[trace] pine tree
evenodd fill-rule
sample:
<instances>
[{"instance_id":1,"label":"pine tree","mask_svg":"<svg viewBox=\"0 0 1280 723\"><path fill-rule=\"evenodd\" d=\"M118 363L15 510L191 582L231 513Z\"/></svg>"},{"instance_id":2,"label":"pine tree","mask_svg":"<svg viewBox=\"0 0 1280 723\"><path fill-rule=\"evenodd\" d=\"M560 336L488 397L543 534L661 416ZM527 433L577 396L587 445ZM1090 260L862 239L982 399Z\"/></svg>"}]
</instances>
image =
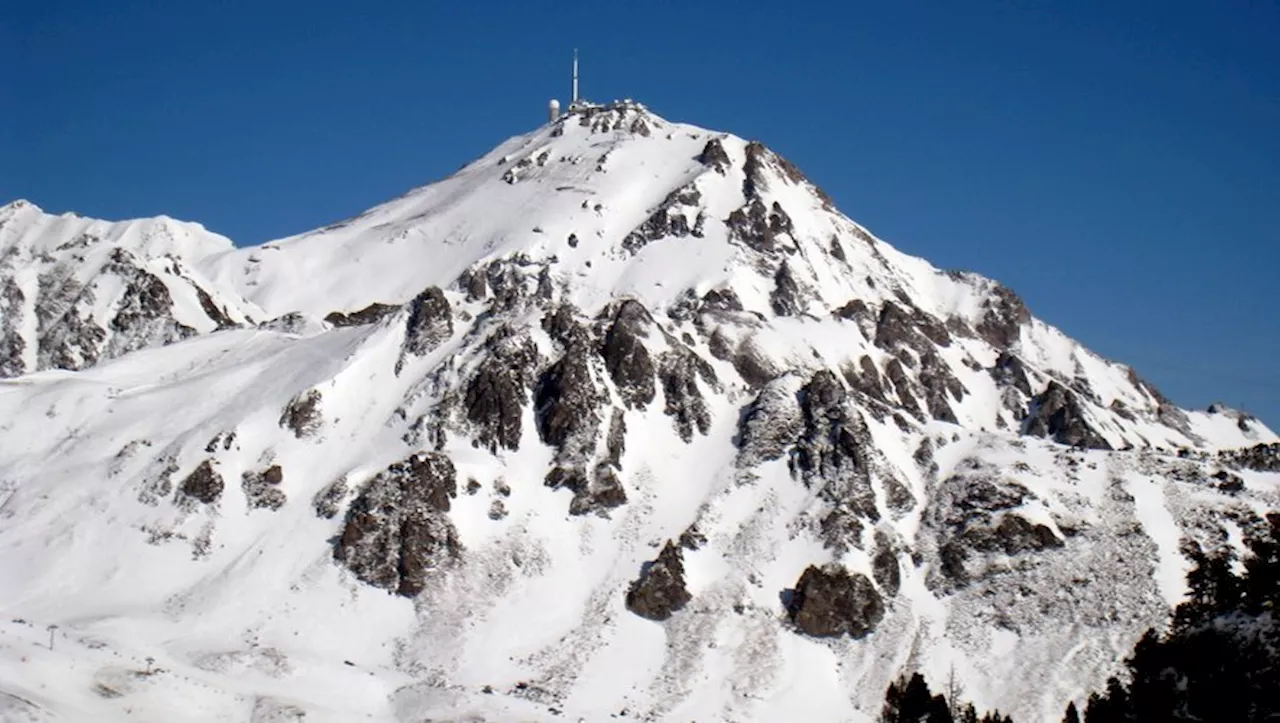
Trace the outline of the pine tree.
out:
<instances>
[{"instance_id":1,"label":"pine tree","mask_svg":"<svg viewBox=\"0 0 1280 723\"><path fill-rule=\"evenodd\" d=\"M1076 707L1074 702L1069 702L1066 711L1063 723L1081 723L1077 708Z\"/></svg>"}]
</instances>

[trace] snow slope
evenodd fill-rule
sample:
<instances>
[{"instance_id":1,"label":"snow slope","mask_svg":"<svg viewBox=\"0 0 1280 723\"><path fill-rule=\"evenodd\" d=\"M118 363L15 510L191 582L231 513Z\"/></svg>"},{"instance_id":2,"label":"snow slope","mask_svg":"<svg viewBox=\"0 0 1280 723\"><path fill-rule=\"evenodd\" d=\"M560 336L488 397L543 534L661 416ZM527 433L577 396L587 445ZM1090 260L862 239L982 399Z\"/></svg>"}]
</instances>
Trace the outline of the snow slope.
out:
<instances>
[{"instance_id":1,"label":"snow slope","mask_svg":"<svg viewBox=\"0 0 1280 723\"><path fill-rule=\"evenodd\" d=\"M0 478L0 720L874 720L888 680L915 668L940 681L954 668L971 700L1027 720L1057 720L1066 702L1099 687L1149 625L1158 625L1182 593L1182 542L1236 545L1280 498L1280 473L1231 450L1278 441L1260 422L1229 410L1181 411L1125 366L1101 358L1033 316L1010 290L975 274L947 273L899 252L844 216L794 167L756 142L667 121L632 102L582 108L497 148L446 179L323 229L249 248L169 218L115 223L45 214L24 201L0 208ZM801 585L806 568L827 565L857 580L858 611L819 616L820 590ZM847 634L814 635L824 623L850 626Z\"/></svg>"}]
</instances>

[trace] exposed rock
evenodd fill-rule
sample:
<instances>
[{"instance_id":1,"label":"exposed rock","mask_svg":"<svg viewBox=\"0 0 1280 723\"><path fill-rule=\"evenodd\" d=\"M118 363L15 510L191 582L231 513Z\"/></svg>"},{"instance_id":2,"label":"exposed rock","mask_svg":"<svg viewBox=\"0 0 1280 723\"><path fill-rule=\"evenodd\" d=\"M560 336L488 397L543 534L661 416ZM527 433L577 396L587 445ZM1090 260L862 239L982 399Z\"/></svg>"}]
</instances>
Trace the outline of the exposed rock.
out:
<instances>
[{"instance_id":1,"label":"exposed rock","mask_svg":"<svg viewBox=\"0 0 1280 723\"><path fill-rule=\"evenodd\" d=\"M0 288L0 378L7 378L21 375L27 371L24 356L27 344L21 334L22 309L25 302L25 296L13 278L5 277Z\"/></svg>"},{"instance_id":2,"label":"exposed rock","mask_svg":"<svg viewBox=\"0 0 1280 723\"><path fill-rule=\"evenodd\" d=\"M680 188L670 194L666 198L644 223L626 236L621 243L622 248L634 255L648 243L669 237L682 238L692 235L696 237L701 236L701 229L690 225L686 212L681 208L697 208L702 194L691 184Z\"/></svg>"},{"instance_id":3,"label":"exposed rock","mask_svg":"<svg viewBox=\"0 0 1280 723\"><path fill-rule=\"evenodd\" d=\"M283 506L287 500L286 494L278 487L283 479L282 468L278 465L273 465L265 470L258 472L245 472L242 476L242 487L250 508L264 508L272 510L276 510Z\"/></svg>"},{"instance_id":4,"label":"exposed rock","mask_svg":"<svg viewBox=\"0 0 1280 723\"><path fill-rule=\"evenodd\" d=\"M792 272L788 263L784 259L774 276L774 288L771 293L770 300L772 310L779 316L796 316L802 313L807 305L804 291Z\"/></svg>"},{"instance_id":5,"label":"exposed rock","mask_svg":"<svg viewBox=\"0 0 1280 723\"><path fill-rule=\"evenodd\" d=\"M334 556L364 582L411 598L422 591L431 573L456 558L461 549L457 534L446 513L450 507L450 498L456 496L456 475L453 464L446 456L436 453L419 453L403 461L393 464L370 481L351 504L343 530L334 548Z\"/></svg>"},{"instance_id":6,"label":"exposed rock","mask_svg":"<svg viewBox=\"0 0 1280 723\"><path fill-rule=\"evenodd\" d=\"M705 310L725 312L733 312L742 311L744 307L737 295L731 288L726 287L710 290L702 296L702 308Z\"/></svg>"},{"instance_id":7,"label":"exposed rock","mask_svg":"<svg viewBox=\"0 0 1280 723\"><path fill-rule=\"evenodd\" d=\"M208 317L217 324L217 329L220 330L231 328L238 326L227 314L224 307L220 307L215 303L210 295L202 288L198 286L193 286L202 309Z\"/></svg>"},{"instance_id":8,"label":"exposed rock","mask_svg":"<svg viewBox=\"0 0 1280 723\"><path fill-rule=\"evenodd\" d=\"M659 374L665 399L665 413L672 418L678 433L686 443L692 440L694 430L704 435L709 432L711 420L710 413L698 385L699 378L714 389L720 389L713 367L686 346L663 354L660 360Z\"/></svg>"},{"instance_id":9,"label":"exposed rock","mask_svg":"<svg viewBox=\"0 0 1280 723\"><path fill-rule=\"evenodd\" d=\"M313 499L313 507L317 516L326 519L331 519L337 515L341 508L341 504L347 494L348 490L345 477L340 477L320 490Z\"/></svg>"},{"instance_id":10,"label":"exposed rock","mask_svg":"<svg viewBox=\"0 0 1280 723\"><path fill-rule=\"evenodd\" d=\"M833 564L822 567L810 566L804 572L796 585L786 608L791 620L799 632L816 637L833 637L847 634L856 639L864 637L874 629L884 616L885 607L881 597L870 580L860 573L852 573L838 565Z\"/></svg>"},{"instance_id":11,"label":"exposed rock","mask_svg":"<svg viewBox=\"0 0 1280 723\"><path fill-rule=\"evenodd\" d=\"M657 559L643 566L639 577L630 587L626 596L626 607L638 616L657 621L666 620L688 603L692 598L685 588L682 549L668 540Z\"/></svg>"},{"instance_id":12,"label":"exposed rock","mask_svg":"<svg viewBox=\"0 0 1280 723\"><path fill-rule=\"evenodd\" d=\"M605 462L616 469L621 469L621 458L625 450L625 439L627 429L623 410L615 408L612 413L606 444L606 451Z\"/></svg>"},{"instance_id":13,"label":"exposed rock","mask_svg":"<svg viewBox=\"0 0 1280 723\"><path fill-rule=\"evenodd\" d=\"M719 138L713 138L707 142L697 159L703 165L713 169L723 176L732 163Z\"/></svg>"},{"instance_id":14,"label":"exposed rock","mask_svg":"<svg viewBox=\"0 0 1280 723\"><path fill-rule=\"evenodd\" d=\"M732 212L725 222L729 229L731 238L741 241L755 251L772 255L777 249L777 242L780 237L791 232L792 228L791 219L775 201L768 210L759 198L752 198L746 205Z\"/></svg>"},{"instance_id":15,"label":"exposed rock","mask_svg":"<svg viewBox=\"0 0 1280 723\"><path fill-rule=\"evenodd\" d=\"M562 463L571 462L583 463L594 451L601 421L599 409L608 402L607 394L596 384L591 367L592 354L585 344L575 344L565 351L561 358L544 372L535 388L534 402L538 431L544 442L558 449L557 459Z\"/></svg>"},{"instance_id":16,"label":"exposed rock","mask_svg":"<svg viewBox=\"0 0 1280 723\"><path fill-rule=\"evenodd\" d=\"M955 424L959 423L957 418L949 403L948 397L957 402L961 402L968 392L961 382L953 375L949 366L935 353L929 352L922 356L919 380L924 392L926 406L931 416L935 419Z\"/></svg>"},{"instance_id":17,"label":"exposed rock","mask_svg":"<svg viewBox=\"0 0 1280 723\"><path fill-rule=\"evenodd\" d=\"M278 423L282 427L290 428L298 439L312 436L318 431L323 421L320 410L321 394L317 389L311 389L297 396L288 403L283 411Z\"/></svg>"},{"instance_id":18,"label":"exposed rock","mask_svg":"<svg viewBox=\"0 0 1280 723\"><path fill-rule=\"evenodd\" d=\"M1227 450L1219 453L1219 458L1222 463L1233 467L1249 469L1261 472L1280 472L1280 443L1261 443L1250 447L1234 450Z\"/></svg>"},{"instance_id":19,"label":"exposed rock","mask_svg":"<svg viewBox=\"0 0 1280 723\"><path fill-rule=\"evenodd\" d=\"M771 381L785 371L758 342L755 335L751 335L741 342L728 358L743 381L753 388L757 388Z\"/></svg>"},{"instance_id":20,"label":"exposed rock","mask_svg":"<svg viewBox=\"0 0 1280 723\"><path fill-rule=\"evenodd\" d=\"M887 399L883 382L873 360L867 354L859 358L859 371L855 371L851 366L842 367L842 374L850 387L859 391L871 398L880 402L887 403Z\"/></svg>"},{"instance_id":21,"label":"exposed rock","mask_svg":"<svg viewBox=\"0 0 1280 723\"><path fill-rule=\"evenodd\" d=\"M896 595L900 585L900 570L896 554L888 537L883 532L877 532L875 537L876 541L876 552L872 560L873 576L878 586L889 596Z\"/></svg>"},{"instance_id":22,"label":"exposed rock","mask_svg":"<svg viewBox=\"0 0 1280 723\"><path fill-rule=\"evenodd\" d=\"M513 331L510 327L502 326L485 344L488 354L467 386L464 403L467 420L473 425L477 442L495 453L499 447L512 450L518 449L522 433L522 417L538 356L536 347L530 339Z\"/></svg>"},{"instance_id":23,"label":"exposed rock","mask_svg":"<svg viewBox=\"0 0 1280 723\"><path fill-rule=\"evenodd\" d=\"M1023 434L1049 438L1061 444L1095 449L1110 450L1112 446L1087 423L1083 410L1075 394L1055 381L1051 381L1044 392L1034 398L1028 418L1023 423Z\"/></svg>"},{"instance_id":24,"label":"exposed rock","mask_svg":"<svg viewBox=\"0 0 1280 723\"><path fill-rule=\"evenodd\" d=\"M1008 350L1017 344L1021 337L1021 328L1030 323L1031 315L1024 303L1015 293L1003 285L995 284L991 293L983 302L983 316L975 329L980 336L995 348L1002 351Z\"/></svg>"},{"instance_id":25,"label":"exposed rock","mask_svg":"<svg viewBox=\"0 0 1280 723\"><path fill-rule=\"evenodd\" d=\"M784 457L804 431L804 420L797 400L798 382L796 378L788 375L776 379L764 385L740 418L738 440L739 451L736 464L742 468L750 468L762 463Z\"/></svg>"},{"instance_id":26,"label":"exposed rock","mask_svg":"<svg viewBox=\"0 0 1280 723\"><path fill-rule=\"evenodd\" d=\"M1007 351L1002 351L997 358L994 365L988 372L998 385L1013 387L1029 397L1032 395L1031 385L1023 362L1019 357Z\"/></svg>"},{"instance_id":27,"label":"exposed rock","mask_svg":"<svg viewBox=\"0 0 1280 723\"><path fill-rule=\"evenodd\" d=\"M187 477L183 481L179 488L182 494L205 504L212 504L219 499L224 488L223 478L215 471L211 460L205 460Z\"/></svg>"},{"instance_id":28,"label":"exposed rock","mask_svg":"<svg viewBox=\"0 0 1280 723\"><path fill-rule=\"evenodd\" d=\"M946 330L945 325L934 317L915 307L904 308L906 302L902 305L887 300L882 308L877 322L874 341L876 345L887 350L892 350L904 347L914 350L918 354L922 355L934 352L935 347L948 347L951 343L950 333Z\"/></svg>"},{"instance_id":29,"label":"exposed rock","mask_svg":"<svg viewBox=\"0 0 1280 723\"><path fill-rule=\"evenodd\" d=\"M398 374L408 356L423 356L433 350L452 335L453 329L451 306L440 289L434 286L426 289L409 304L409 310L401 356L396 369Z\"/></svg>"},{"instance_id":30,"label":"exposed rock","mask_svg":"<svg viewBox=\"0 0 1280 723\"><path fill-rule=\"evenodd\" d=\"M912 391L913 385L900 360L896 358L890 360L886 366L885 373L895 392L901 407L918 420L923 421L923 415L918 402Z\"/></svg>"},{"instance_id":31,"label":"exposed rock","mask_svg":"<svg viewBox=\"0 0 1280 723\"><path fill-rule=\"evenodd\" d=\"M613 310L611 323L605 335L602 353L606 366L625 404L630 407L643 408L654 399L655 391L655 367L644 341L653 322L652 318L638 301L627 299L618 304Z\"/></svg>"},{"instance_id":32,"label":"exposed rock","mask_svg":"<svg viewBox=\"0 0 1280 723\"><path fill-rule=\"evenodd\" d=\"M1010 555L1063 546L1063 542L1044 524L1034 524L1017 514L1005 514L994 528L969 524L961 537L970 549L986 552L998 551Z\"/></svg>"},{"instance_id":33,"label":"exposed rock","mask_svg":"<svg viewBox=\"0 0 1280 723\"><path fill-rule=\"evenodd\" d=\"M880 519L870 478L870 464L862 448L870 444L869 435L864 426L848 406L846 391L835 374L827 370L817 371L800 395L800 404L805 430L795 446L792 458L793 473L797 473L807 486L819 490L819 494L837 509L848 510L851 515L874 521ZM851 537L833 529L829 542L839 545L844 538Z\"/></svg>"},{"instance_id":34,"label":"exposed rock","mask_svg":"<svg viewBox=\"0 0 1280 723\"><path fill-rule=\"evenodd\" d=\"M324 321L336 327L343 327L360 326L375 323L399 310L400 306L379 303L375 302L360 310L349 313L335 311L326 315Z\"/></svg>"}]
</instances>

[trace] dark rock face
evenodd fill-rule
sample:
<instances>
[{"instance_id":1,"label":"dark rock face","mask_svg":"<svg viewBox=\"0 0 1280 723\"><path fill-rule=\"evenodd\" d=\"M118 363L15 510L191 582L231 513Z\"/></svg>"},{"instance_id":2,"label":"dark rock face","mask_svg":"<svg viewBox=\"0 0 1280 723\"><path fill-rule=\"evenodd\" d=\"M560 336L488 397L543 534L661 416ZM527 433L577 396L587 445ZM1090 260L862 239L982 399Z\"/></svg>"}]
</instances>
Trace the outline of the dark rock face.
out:
<instances>
[{"instance_id":1,"label":"dark rock face","mask_svg":"<svg viewBox=\"0 0 1280 723\"><path fill-rule=\"evenodd\" d=\"M580 460L589 456L594 449L596 437L601 423L597 410L607 402L607 397L597 387L592 373L590 350L583 344L576 344L567 350L560 359L543 374L535 389L534 400L538 430L544 442L559 449L562 456Z\"/></svg>"},{"instance_id":2,"label":"dark rock face","mask_svg":"<svg viewBox=\"0 0 1280 723\"><path fill-rule=\"evenodd\" d=\"M195 499L204 504L212 504L219 499L224 488L223 478L214 469L211 460L205 460L182 482L179 488L183 495Z\"/></svg>"},{"instance_id":3,"label":"dark rock face","mask_svg":"<svg viewBox=\"0 0 1280 723\"><path fill-rule=\"evenodd\" d=\"M224 307L219 307L205 290L196 285L195 290L202 309L207 316L217 324L217 329L220 330L237 327L237 325L227 314Z\"/></svg>"},{"instance_id":4,"label":"dark rock face","mask_svg":"<svg viewBox=\"0 0 1280 723\"><path fill-rule=\"evenodd\" d=\"M1029 415L1023 424L1023 433L1028 435L1049 438L1061 444L1093 449L1110 450L1112 446L1086 422L1082 408L1076 395L1058 383L1051 381L1045 391L1034 398Z\"/></svg>"},{"instance_id":5,"label":"dark rock face","mask_svg":"<svg viewBox=\"0 0 1280 723\"><path fill-rule=\"evenodd\" d=\"M703 165L713 169L723 176L732 164L730 159L722 144L720 139L716 138L708 141L699 155L697 159Z\"/></svg>"},{"instance_id":6,"label":"dark rock face","mask_svg":"<svg viewBox=\"0 0 1280 723\"><path fill-rule=\"evenodd\" d=\"M953 375L949 367L937 354L931 352L922 356L919 379L924 391L926 407L933 418L942 421L958 424L958 420L951 407L947 397L960 403L968 392L961 382Z\"/></svg>"},{"instance_id":7,"label":"dark rock face","mask_svg":"<svg viewBox=\"0 0 1280 723\"><path fill-rule=\"evenodd\" d=\"M377 303L375 302L364 308L350 313L338 312L332 312L325 316L325 321L334 326L341 327L361 326L375 323L399 310L399 306Z\"/></svg>"},{"instance_id":8,"label":"dark rock face","mask_svg":"<svg viewBox=\"0 0 1280 723\"><path fill-rule=\"evenodd\" d=\"M777 242L779 238L791 232L792 226L791 219L776 201L768 210L759 198L753 198L746 205L732 212L725 222L729 229L731 238L741 241L755 251L772 255L777 249Z\"/></svg>"},{"instance_id":9,"label":"dark rock face","mask_svg":"<svg viewBox=\"0 0 1280 723\"><path fill-rule=\"evenodd\" d=\"M967 561L990 554L1015 555L1060 547L1064 544L1048 526L1031 522L1016 512L1032 495L1026 487L992 472L976 472L955 475L941 482L926 514L926 522L937 530L937 539L945 540L938 550L940 571L950 583L962 586L983 573L981 564L971 571Z\"/></svg>"},{"instance_id":10,"label":"dark rock face","mask_svg":"<svg viewBox=\"0 0 1280 723\"><path fill-rule=\"evenodd\" d=\"M278 487L283 480L282 468L278 465L273 465L260 472L245 472L242 476L242 487L250 508L264 508L272 510L276 510L283 506L287 500L286 494Z\"/></svg>"},{"instance_id":11,"label":"dark rock face","mask_svg":"<svg viewBox=\"0 0 1280 723\"><path fill-rule=\"evenodd\" d=\"M900 570L896 555L887 536L880 532L876 533L876 553L872 560L872 567L874 579L880 588L889 596L896 595L900 587Z\"/></svg>"},{"instance_id":12,"label":"dark rock face","mask_svg":"<svg viewBox=\"0 0 1280 723\"><path fill-rule=\"evenodd\" d=\"M968 527L961 538L971 549L986 552L998 551L1010 555L1062 546L1063 542L1045 525L1032 523L1017 514L1005 514L994 528L975 526Z\"/></svg>"},{"instance_id":13,"label":"dark rock face","mask_svg":"<svg viewBox=\"0 0 1280 723\"><path fill-rule=\"evenodd\" d=\"M783 261L774 277L774 288L770 296L771 309L779 316L797 316L806 308L806 296L800 284L792 272L788 263Z\"/></svg>"},{"instance_id":14,"label":"dark rock face","mask_svg":"<svg viewBox=\"0 0 1280 723\"><path fill-rule=\"evenodd\" d=\"M952 341L950 334L942 322L917 307L909 306L909 301L904 301L901 305L888 300L883 306L877 321L874 342L878 346L887 350L909 348L921 355L931 353L935 347L949 347Z\"/></svg>"},{"instance_id":15,"label":"dark rock face","mask_svg":"<svg viewBox=\"0 0 1280 723\"><path fill-rule=\"evenodd\" d=\"M343 530L334 549L334 556L364 582L407 597L413 597L422 591L431 573L456 558L462 549L456 531L446 514L450 508L450 498L456 496L456 474L453 464L446 456L436 453L420 453L390 466L370 481L351 504Z\"/></svg>"},{"instance_id":16,"label":"dark rock face","mask_svg":"<svg viewBox=\"0 0 1280 723\"><path fill-rule=\"evenodd\" d=\"M792 460L793 473L798 473L807 486L818 488L822 496L834 505L836 510L846 510L851 516L877 521L879 517L870 478L870 464L862 448L870 443L866 430L848 406L846 391L835 374L826 369L816 373L800 395L801 414L804 421L804 432L794 448ZM829 538L829 543L838 544L835 539Z\"/></svg>"},{"instance_id":17,"label":"dark rock face","mask_svg":"<svg viewBox=\"0 0 1280 723\"><path fill-rule=\"evenodd\" d=\"M0 289L0 378L19 376L26 372L24 356L27 345L20 332L21 313L26 297L11 276L4 279Z\"/></svg>"},{"instance_id":18,"label":"dark rock face","mask_svg":"<svg viewBox=\"0 0 1280 723\"><path fill-rule=\"evenodd\" d=\"M621 246L633 255L650 242L670 237L681 238L692 236L701 238L705 217L699 212L691 226L686 212L680 209L687 208L696 208L701 198L700 192L693 185L686 185L670 194L642 225L631 232L621 241Z\"/></svg>"},{"instance_id":19,"label":"dark rock face","mask_svg":"<svg viewBox=\"0 0 1280 723\"><path fill-rule=\"evenodd\" d=\"M796 397L795 389L787 378L781 377L763 386L741 417L738 439L739 451L737 461L738 467L749 468L768 461L780 459L785 456L804 431L804 421Z\"/></svg>"},{"instance_id":20,"label":"dark rock face","mask_svg":"<svg viewBox=\"0 0 1280 723\"><path fill-rule=\"evenodd\" d=\"M991 295L983 301L984 315L975 329L981 337L998 350L1008 350L1020 340L1022 327L1030 322L1032 316L1023 302L1013 291L997 283Z\"/></svg>"},{"instance_id":21,"label":"dark rock face","mask_svg":"<svg viewBox=\"0 0 1280 723\"><path fill-rule=\"evenodd\" d=\"M397 373L406 356L422 356L433 350L452 335L453 329L451 306L441 290L437 287L429 287L416 297L409 305L409 316L406 322L406 331L402 349L401 361L397 366Z\"/></svg>"},{"instance_id":22,"label":"dark rock face","mask_svg":"<svg viewBox=\"0 0 1280 723\"><path fill-rule=\"evenodd\" d=\"M645 408L655 397L655 365L644 343L654 319L639 302L630 299L622 301L614 310L611 323L605 335L602 353L607 368L625 404L631 407Z\"/></svg>"},{"instance_id":23,"label":"dark rock face","mask_svg":"<svg viewBox=\"0 0 1280 723\"><path fill-rule=\"evenodd\" d=\"M342 502L346 496L348 491L345 477L340 477L320 490L313 499L313 507L317 516L324 519L332 519L340 512Z\"/></svg>"},{"instance_id":24,"label":"dark rock face","mask_svg":"<svg viewBox=\"0 0 1280 723\"><path fill-rule=\"evenodd\" d=\"M1020 358L1007 351L1001 351L994 365L988 372L999 386L1013 387L1027 396L1032 396L1031 385L1024 365Z\"/></svg>"},{"instance_id":25,"label":"dark rock face","mask_svg":"<svg viewBox=\"0 0 1280 723\"><path fill-rule=\"evenodd\" d=\"M918 420L923 421L923 416L918 402L912 391L913 385L900 359L895 358L890 360L886 366L885 374L898 398L899 404L902 408Z\"/></svg>"},{"instance_id":26,"label":"dark rock face","mask_svg":"<svg viewBox=\"0 0 1280 723\"><path fill-rule=\"evenodd\" d=\"M668 541L656 560L644 566L639 577L631 586L626 595L626 607L638 616L657 621L666 620L692 600L685 587L682 552L680 547Z\"/></svg>"},{"instance_id":27,"label":"dark rock face","mask_svg":"<svg viewBox=\"0 0 1280 723\"><path fill-rule=\"evenodd\" d=\"M672 418L678 433L685 442L692 441L694 430L703 435L708 433L711 421L710 413L698 385L698 378L715 389L719 389L719 383L713 368L694 352L685 346L661 355L659 374L665 400L665 413Z\"/></svg>"},{"instance_id":28,"label":"dark rock face","mask_svg":"<svg viewBox=\"0 0 1280 723\"><path fill-rule=\"evenodd\" d=\"M856 639L864 637L883 619L885 612L883 600L869 579L858 573L851 573L839 565L829 565L821 568L813 566L807 568L797 583L787 608L791 621L800 632L814 637L833 637L847 634Z\"/></svg>"},{"instance_id":29,"label":"dark rock face","mask_svg":"<svg viewBox=\"0 0 1280 723\"><path fill-rule=\"evenodd\" d=\"M1222 463L1229 466L1254 470L1262 472L1280 472L1280 443L1261 443L1251 447L1220 452L1219 457Z\"/></svg>"},{"instance_id":30,"label":"dark rock face","mask_svg":"<svg viewBox=\"0 0 1280 723\"><path fill-rule=\"evenodd\" d=\"M295 436L300 439L312 436L318 431L322 423L322 418L320 410L321 394L318 390L312 389L296 397L288 403L279 420L279 425L290 429L294 432Z\"/></svg>"},{"instance_id":31,"label":"dark rock face","mask_svg":"<svg viewBox=\"0 0 1280 723\"><path fill-rule=\"evenodd\" d=\"M476 441L495 453L499 447L513 450L518 449L522 432L522 415L538 358L536 347L531 340L504 326L497 331L486 344L489 354L467 386L464 402L466 417L474 426Z\"/></svg>"}]
</instances>

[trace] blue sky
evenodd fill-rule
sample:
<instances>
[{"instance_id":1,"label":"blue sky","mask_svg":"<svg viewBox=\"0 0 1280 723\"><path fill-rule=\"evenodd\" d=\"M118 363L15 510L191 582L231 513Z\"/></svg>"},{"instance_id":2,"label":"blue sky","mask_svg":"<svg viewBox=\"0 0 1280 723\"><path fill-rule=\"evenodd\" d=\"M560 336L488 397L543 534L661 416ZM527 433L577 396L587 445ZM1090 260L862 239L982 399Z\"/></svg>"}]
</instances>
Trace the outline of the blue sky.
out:
<instances>
[{"instance_id":1,"label":"blue sky","mask_svg":"<svg viewBox=\"0 0 1280 723\"><path fill-rule=\"evenodd\" d=\"M541 124L547 97L568 95L568 57L576 45L583 57L583 94L596 100L635 97L666 117L759 139L795 162L851 216L894 245L946 268L973 269L1011 285L1037 314L1106 356L1128 362L1185 406L1224 400L1280 427L1280 319L1276 280L1280 259L1280 3L1099 1L830 3L778 2L517 3L141 2L117 1L11 4L0 32L0 200L24 197L51 211L117 218L165 214L198 222L249 245L344 218L448 173L510 136Z\"/></svg>"}]
</instances>

